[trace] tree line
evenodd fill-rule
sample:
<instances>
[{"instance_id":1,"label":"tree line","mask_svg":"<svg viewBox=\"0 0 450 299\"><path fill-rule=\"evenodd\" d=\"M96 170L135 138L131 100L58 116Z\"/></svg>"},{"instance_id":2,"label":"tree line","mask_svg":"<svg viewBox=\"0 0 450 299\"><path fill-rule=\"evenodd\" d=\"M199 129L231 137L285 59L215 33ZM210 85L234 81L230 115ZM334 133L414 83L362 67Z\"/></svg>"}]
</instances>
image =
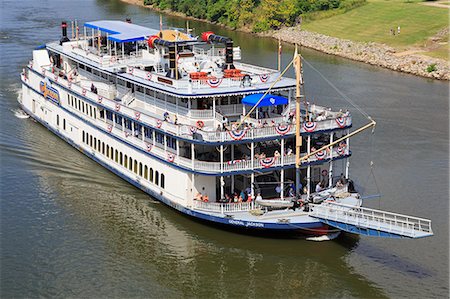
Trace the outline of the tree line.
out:
<instances>
[{"instance_id":1,"label":"tree line","mask_svg":"<svg viewBox=\"0 0 450 299\"><path fill-rule=\"evenodd\" d=\"M254 32L260 32L280 28L282 25L287 26L292 26L300 23L302 19L317 18L317 13L323 11L335 10L340 12L345 11L364 4L366 0L143 0L145 5L150 5L160 9L183 13L189 16L225 25L234 29L239 28L247 28Z\"/></svg>"}]
</instances>

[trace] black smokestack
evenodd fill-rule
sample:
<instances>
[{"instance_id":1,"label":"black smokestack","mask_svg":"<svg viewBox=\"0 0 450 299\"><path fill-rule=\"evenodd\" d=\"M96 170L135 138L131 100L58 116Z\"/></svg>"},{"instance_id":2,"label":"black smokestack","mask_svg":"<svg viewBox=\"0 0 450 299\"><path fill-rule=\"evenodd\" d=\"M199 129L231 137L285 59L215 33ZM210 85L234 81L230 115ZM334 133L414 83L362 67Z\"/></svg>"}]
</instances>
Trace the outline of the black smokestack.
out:
<instances>
[{"instance_id":1,"label":"black smokestack","mask_svg":"<svg viewBox=\"0 0 450 299\"><path fill-rule=\"evenodd\" d=\"M225 44L225 69L235 69L235 67L233 63L233 42L231 38L217 35L210 31L202 33L201 37L203 41L208 42L213 42Z\"/></svg>"},{"instance_id":2,"label":"black smokestack","mask_svg":"<svg viewBox=\"0 0 450 299\"><path fill-rule=\"evenodd\" d=\"M62 21L61 25L62 31L62 37L60 41L60 45L61 45L65 42L70 41L68 37L67 36L67 22L63 21Z\"/></svg>"},{"instance_id":3,"label":"black smokestack","mask_svg":"<svg viewBox=\"0 0 450 299\"><path fill-rule=\"evenodd\" d=\"M168 45L169 57L169 70L166 75L167 77L172 78L180 78L180 74L178 72L178 76L176 76L176 71L177 73L176 66L176 49L175 45L170 45L169 47Z\"/></svg>"}]
</instances>

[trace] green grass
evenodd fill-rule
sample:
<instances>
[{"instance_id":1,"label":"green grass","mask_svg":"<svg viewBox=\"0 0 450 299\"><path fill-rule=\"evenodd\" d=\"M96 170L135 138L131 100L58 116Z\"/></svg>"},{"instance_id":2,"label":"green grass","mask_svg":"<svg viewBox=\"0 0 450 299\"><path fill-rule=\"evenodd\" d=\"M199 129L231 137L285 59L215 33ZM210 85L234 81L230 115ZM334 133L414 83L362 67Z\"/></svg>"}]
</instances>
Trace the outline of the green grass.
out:
<instances>
[{"instance_id":1,"label":"green grass","mask_svg":"<svg viewBox=\"0 0 450 299\"><path fill-rule=\"evenodd\" d=\"M374 42L383 43L396 48L400 50L404 50L411 46L418 47L424 46L428 38L434 35L441 29L448 26L448 9L421 5L417 0L369 0L366 5L359 7L342 14L323 19L307 22L301 26L303 29L331 36L364 42ZM394 36L390 34L390 28L396 30L399 25L401 28L401 33ZM438 51L438 57L443 54ZM449 57L447 52L445 56Z\"/></svg>"}]
</instances>

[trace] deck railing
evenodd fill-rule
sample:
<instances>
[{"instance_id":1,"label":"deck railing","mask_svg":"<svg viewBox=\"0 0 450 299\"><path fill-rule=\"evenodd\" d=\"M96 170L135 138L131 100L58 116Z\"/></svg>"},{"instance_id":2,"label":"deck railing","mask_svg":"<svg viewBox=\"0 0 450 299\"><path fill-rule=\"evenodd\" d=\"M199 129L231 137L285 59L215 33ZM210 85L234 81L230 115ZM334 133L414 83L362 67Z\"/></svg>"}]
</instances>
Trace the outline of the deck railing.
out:
<instances>
[{"instance_id":1,"label":"deck railing","mask_svg":"<svg viewBox=\"0 0 450 299\"><path fill-rule=\"evenodd\" d=\"M319 205L311 205L312 209L312 216L340 222L357 226L358 227L368 228L387 232L412 237L416 237L424 235L429 235L433 234L430 220L421 218L383 211L362 207L358 207L330 202Z\"/></svg>"},{"instance_id":2,"label":"deck railing","mask_svg":"<svg viewBox=\"0 0 450 299\"><path fill-rule=\"evenodd\" d=\"M193 205L194 209L208 211L217 212L223 214L229 212L240 212L253 210L258 207L258 205L252 201L251 202L231 203L221 203L207 202L203 202L198 200L194 200Z\"/></svg>"},{"instance_id":3,"label":"deck railing","mask_svg":"<svg viewBox=\"0 0 450 299\"><path fill-rule=\"evenodd\" d=\"M242 136L236 134L232 131L218 131L214 130L210 131L196 129L194 134L190 129L196 124L193 123L189 125L183 124L176 125L173 123L162 120L163 116L162 111L168 107L172 109L178 109L182 112L186 112L187 108L181 107L177 107L171 103L163 104L161 100L156 100L148 95L149 99L141 109L124 106L123 103L104 97L65 79L55 74L51 74L51 67L44 68L40 69L36 66L30 65L33 69L48 76L59 84L98 103L99 105L122 114L131 119L139 119L139 121L151 127L157 127L161 130L169 132L184 138L193 139L199 139L208 142L220 142L242 140L250 140L260 138L276 137L281 135L277 131L277 126L268 126L260 128L241 128L245 131ZM329 119L314 123L314 129L307 132L314 132L323 130L327 130L350 126L352 122L351 116L344 118L344 123L339 123L334 119ZM205 124L212 128L218 121L222 119L222 115L216 112L214 120L205 120ZM293 134L295 131L295 126L293 123L285 134ZM151 110L156 114L161 114L161 117L156 117L151 115ZM304 133L307 131L303 125L300 132ZM143 95L139 92L139 98Z\"/></svg>"}]
</instances>

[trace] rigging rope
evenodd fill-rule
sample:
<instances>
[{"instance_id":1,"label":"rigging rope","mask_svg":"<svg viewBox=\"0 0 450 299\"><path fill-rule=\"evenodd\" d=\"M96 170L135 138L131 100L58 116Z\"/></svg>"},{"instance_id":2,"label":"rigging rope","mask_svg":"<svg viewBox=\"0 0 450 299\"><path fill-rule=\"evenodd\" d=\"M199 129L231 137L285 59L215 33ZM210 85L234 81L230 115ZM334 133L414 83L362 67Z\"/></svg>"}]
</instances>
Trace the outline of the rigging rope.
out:
<instances>
[{"instance_id":1,"label":"rigging rope","mask_svg":"<svg viewBox=\"0 0 450 299\"><path fill-rule=\"evenodd\" d=\"M338 94L342 96L345 101L346 101L351 105L363 115L367 118L370 119L372 118L361 108L355 103L347 96L343 93L329 80L318 70L310 63L304 58L303 57L303 61L316 72L320 75L320 77L326 81Z\"/></svg>"}]
</instances>

